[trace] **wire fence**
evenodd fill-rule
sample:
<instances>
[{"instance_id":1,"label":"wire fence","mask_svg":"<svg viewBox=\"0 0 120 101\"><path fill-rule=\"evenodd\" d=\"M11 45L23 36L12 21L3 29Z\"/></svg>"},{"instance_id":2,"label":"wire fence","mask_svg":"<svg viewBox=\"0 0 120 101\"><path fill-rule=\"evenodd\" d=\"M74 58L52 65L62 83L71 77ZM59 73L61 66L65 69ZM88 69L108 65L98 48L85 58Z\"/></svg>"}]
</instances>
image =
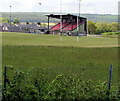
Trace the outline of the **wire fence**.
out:
<instances>
[{"instance_id":1,"label":"wire fence","mask_svg":"<svg viewBox=\"0 0 120 101\"><path fill-rule=\"evenodd\" d=\"M4 69L4 75L3 92L3 99L6 101L7 101L10 95L10 94L7 93L10 92L14 94L16 92L17 95L17 91L22 93L28 86L29 84L31 90L32 89L41 89L44 93L44 90L49 86L45 86L46 85L48 84L50 86L51 83L55 82L54 86L58 83L60 84L56 86L60 89L66 89L64 88L68 89L70 84L70 86L73 86L74 89L78 89L78 93L80 90L79 88L74 88L74 87L78 86L82 86L83 89L85 85L85 89L90 89L86 92L90 91L89 92L96 90L95 91L94 93L98 93L102 95L103 97L102 93L104 93L106 95L104 99L108 100L112 98L113 99L119 98L118 97L118 82L116 82L112 79L114 79L118 80L119 79L115 77L113 72L114 70L113 66L111 64L110 66L107 73L106 74L107 76L106 81L102 80L100 80L99 76L96 78L98 78L97 82L95 79L96 77L90 79L92 80L87 79L88 75L87 74L86 78L84 73L81 74L81 77L77 75L73 74L74 75L68 74L67 75L56 73L54 77L51 76L53 72L57 72L55 71L54 71L50 74L49 70L43 69L30 69L25 71L18 69L14 69L13 67L5 66ZM36 88L32 88L33 84ZM82 71L84 71L84 68L82 68ZM54 89L50 89L48 90L52 90ZM58 92L62 92L61 90ZM97 75L93 75L96 76L98 76ZM58 80L57 81L57 82L54 81ZM21 96L22 96L23 95L18 95ZM114 81L115 83L112 82ZM39 86L38 88L36 87ZM34 90L33 92L35 93ZM19 98L22 99L21 97ZM44 89L44 85L45 87ZM69 83L68 82L69 80ZM81 82L82 81L84 82ZM65 87L64 86L65 84ZM60 85L60 88L59 87ZM97 90L99 91L96 91Z\"/></svg>"}]
</instances>

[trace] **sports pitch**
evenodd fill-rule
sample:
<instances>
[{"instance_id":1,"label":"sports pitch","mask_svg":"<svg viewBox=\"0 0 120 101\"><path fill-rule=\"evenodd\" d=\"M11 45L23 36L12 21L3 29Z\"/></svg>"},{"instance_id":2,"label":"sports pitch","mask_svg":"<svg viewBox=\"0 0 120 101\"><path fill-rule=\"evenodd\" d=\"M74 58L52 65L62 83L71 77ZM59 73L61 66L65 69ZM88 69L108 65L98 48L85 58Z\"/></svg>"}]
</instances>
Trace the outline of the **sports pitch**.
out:
<instances>
[{"instance_id":1,"label":"sports pitch","mask_svg":"<svg viewBox=\"0 0 120 101\"><path fill-rule=\"evenodd\" d=\"M60 35L43 35L37 34L21 33L12 33L6 32L8 33L3 32L2 34L3 40L3 45L12 45L23 46L21 45L28 46L63 46L78 47L118 47L118 39L116 38L107 38L97 37L83 36L79 37L78 42L77 42L76 38L77 40L76 36L62 36L62 43L60 40Z\"/></svg>"}]
</instances>

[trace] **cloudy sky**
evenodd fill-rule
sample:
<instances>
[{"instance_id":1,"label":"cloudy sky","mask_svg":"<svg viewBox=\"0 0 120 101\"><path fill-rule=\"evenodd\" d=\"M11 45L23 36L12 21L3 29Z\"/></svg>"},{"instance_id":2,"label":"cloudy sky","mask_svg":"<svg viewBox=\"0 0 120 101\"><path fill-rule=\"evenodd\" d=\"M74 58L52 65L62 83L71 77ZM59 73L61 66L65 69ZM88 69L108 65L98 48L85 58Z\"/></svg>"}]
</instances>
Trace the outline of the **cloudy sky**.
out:
<instances>
[{"instance_id":1,"label":"cloudy sky","mask_svg":"<svg viewBox=\"0 0 120 101\"><path fill-rule=\"evenodd\" d=\"M60 12L60 2L61 0L0 0L0 12L9 12L10 10L10 4L12 7L12 12ZM118 12L118 3L120 0L82 0L81 3L80 11L81 13L85 13L102 14L117 14ZM62 8L62 12L67 13L74 13L78 12L78 0L62 0ZM38 4L41 3L41 5Z\"/></svg>"}]
</instances>

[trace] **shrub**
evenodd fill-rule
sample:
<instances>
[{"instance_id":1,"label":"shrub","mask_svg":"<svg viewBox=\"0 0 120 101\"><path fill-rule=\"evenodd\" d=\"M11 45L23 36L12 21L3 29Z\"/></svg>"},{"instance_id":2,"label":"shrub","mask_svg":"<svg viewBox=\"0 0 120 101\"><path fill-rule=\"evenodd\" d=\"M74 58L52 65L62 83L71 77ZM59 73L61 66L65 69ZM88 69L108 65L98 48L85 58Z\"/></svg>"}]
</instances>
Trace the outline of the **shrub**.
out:
<instances>
[{"instance_id":1,"label":"shrub","mask_svg":"<svg viewBox=\"0 0 120 101\"><path fill-rule=\"evenodd\" d=\"M31 77L30 74L32 74L33 70L32 69L29 71L24 72L18 71L13 71L11 75L12 75L10 79L10 83L11 84L7 85L6 89L3 93L3 97L2 101L31 101L50 100L56 100L67 101L65 100L75 101L79 100L80 101L88 100L89 101L103 101L108 100L108 99L112 101L113 99L115 101L119 100L118 91L117 92L114 88L110 94L108 98L107 82L100 82L96 85L94 85L92 81L86 81L80 78L77 78L77 75L73 75L68 77L62 74L56 76L53 80L49 81L46 79L45 75L46 71L42 70L41 71L40 75L39 73L39 78L34 78L34 76ZM29 77L31 78L28 78Z\"/></svg>"}]
</instances>

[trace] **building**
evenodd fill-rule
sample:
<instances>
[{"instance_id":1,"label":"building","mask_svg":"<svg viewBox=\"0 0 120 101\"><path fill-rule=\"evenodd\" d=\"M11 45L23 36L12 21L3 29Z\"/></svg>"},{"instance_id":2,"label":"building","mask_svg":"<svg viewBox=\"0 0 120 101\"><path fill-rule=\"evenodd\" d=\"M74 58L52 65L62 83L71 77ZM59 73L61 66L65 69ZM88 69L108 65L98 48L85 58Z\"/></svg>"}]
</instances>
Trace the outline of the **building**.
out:
<instances>
[{"instance_id":1,"label":"building","mask_svg":"<svg viewBox=\"0 0 120 101\"><path fill-rule=\"evenodd\" d=\"M45 27L40 27L35 24L11 24L11 25L8 23L0 23L0 31L9 32L17 32L28 33L41 34L45 34L43 33L47 32L47 28Z\"/></svg>"},{"instance_id":2,"label":"building","mask_svg":"<svg viewBox=\"0 0 120 101\"><path fill-rule=\"evenodd\" d=\"M68 33L68 35L82 35L80 34L84 35L87 35L87 18L76 16L78 15L68 14L61 14L63 15L57 14L49 14L45 16L48 16L48 32L51 33ZM50 18L53 18L60 19L60 22L54 26L50 28L49 26L49 22Z\"/></svg>"}]
</instances>

